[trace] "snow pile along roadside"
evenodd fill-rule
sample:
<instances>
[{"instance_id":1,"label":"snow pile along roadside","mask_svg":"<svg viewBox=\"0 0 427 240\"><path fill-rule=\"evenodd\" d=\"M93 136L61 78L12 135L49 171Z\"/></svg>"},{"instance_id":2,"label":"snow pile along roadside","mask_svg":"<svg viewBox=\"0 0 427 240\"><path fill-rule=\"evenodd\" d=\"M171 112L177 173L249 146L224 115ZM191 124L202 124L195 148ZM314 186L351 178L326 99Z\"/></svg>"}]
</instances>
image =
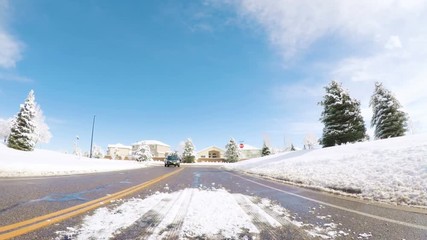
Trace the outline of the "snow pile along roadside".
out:
<instances>
[{"instance_id":1,"label":"snow pile along roadside","mask_svg":"<svg viewBox=\"0 0 427 240\"><path fill-rule=\"evenodd\" d=\"M142 163L134 161L123 161L102 159L98 159L83 157L79 157L74 155L61 153L45 150L36 149L30 152L21 151L9 148L1 143L0 145L0 177L45 176L60 175L77 174L99 172L116 171L120 170L141 168L146 166L150 163Z\"/></svg>"},{"instance_id":2,"label":"snow pile along roadside","mask_svg":"<svg viewBox=\"0 0 427 240\"><path fill-rule=\"evenodd\" d=\"M352 144L320 149L278 154L232 164L226 167L230 169L243 171L328 191L336 192L389 203L418 206L427 206L427 135L414 135L402 137Z\"/></svg>"}]
</instances>

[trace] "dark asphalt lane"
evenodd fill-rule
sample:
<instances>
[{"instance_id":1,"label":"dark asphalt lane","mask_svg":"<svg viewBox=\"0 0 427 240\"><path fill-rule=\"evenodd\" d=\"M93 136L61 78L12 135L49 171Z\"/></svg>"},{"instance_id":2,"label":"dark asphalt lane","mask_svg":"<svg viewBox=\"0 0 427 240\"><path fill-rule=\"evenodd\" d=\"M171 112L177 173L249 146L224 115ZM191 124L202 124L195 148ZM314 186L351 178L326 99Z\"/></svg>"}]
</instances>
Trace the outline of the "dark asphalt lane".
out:
<instances>
[{"instance_id":1,"label":"dark asphalt lane","mask_svg":"<svg viewBox=\"0 0 427 240\"><path fill-rule=\"evenodd\" d=\"M48 177L24 178L0 178L0 225L3 226L53 212L89 201L128 188L170 172L174 168L154 167L150 167L141 169L103 173Z\"/></svg>"},{"instance_id":2,"label":"dark asphalt lane","mask_svg":"<svg viewBox=\"0 0 427 240\"><path fill-rule=\"evenodd\" d=\"M316 226L321 226L332 222L338 225L337 231L343 231L350 234L343 239L364 239L360 236L373 235L368 239L427 239L427 212L415 210L415 212L403 210L387 206L338 197L334 195L306 189L248 176L236 175L224 172L221 183L232 191L240 191L244 188L247 193L257 196L269 198L278 202L284 207L297 215L302 222L312 224ZM331 216L323 220L317 217Z\"/></svg>"},{"instance_id":3,"label":"dark asphalt lane","mask_svg":"<svg viewBox=\"0 0 427 240\"><path fill-rule=\"evenodd\" d=\"M427 239L427 215L425 211L413 212L383 205L349 199L254 177L226 171L218 167L183 166L183 171L150 187L134 195L133 197L144 197L152 194L157 191L164 192L171 192L190 187L214 186L227 189L229 192L269 198L289 210L296 220L314 226L322 227L332 223L336 225L336 231L342 231L349 235L342 235L335 239ZM144 169L97 174L58 177L25 179L0 179L0 225L5 225L58 210L115 192L149 180L174 170L175 168L155 167ZM18 239L51 239L57 236L55 232L59 230L64 230L68 227L77 226L83 217L80 216L17 238Z\"/></svg>"}]
</instances>

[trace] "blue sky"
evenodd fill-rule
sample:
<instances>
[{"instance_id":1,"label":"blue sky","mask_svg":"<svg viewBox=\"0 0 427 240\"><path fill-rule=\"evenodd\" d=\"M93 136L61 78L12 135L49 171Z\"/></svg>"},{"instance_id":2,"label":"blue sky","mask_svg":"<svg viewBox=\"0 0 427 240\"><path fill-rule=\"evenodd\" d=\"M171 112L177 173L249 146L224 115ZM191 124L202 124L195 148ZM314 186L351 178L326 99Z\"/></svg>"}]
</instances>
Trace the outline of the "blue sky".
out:
<instances>
[{"instance_id":1,"label":"blue sky","mask_svg":"<svg viewBox=\"0 0 427 240\"><path fill-rule=\"evenodd\" d=\"M426 117L420 107L427 102L425 93L416 90L427 86L419 80L427 75L421 66L426 63L426 32L415 25L426 17L426 4L418 1L397 1L398 5L360 3L339 3L327 1L313 5L310 1L222 1L108 1L0 0L0 42L0 88L0 118L9 118L15 114L31 88L35 90L37 102L41 105L53 135L51 142L39 147L70 152L76 135L80 137L79 144L83 150L88 151L93 114L97 116L94 142L105 149L107 144L118 143L129 144L144 139L158 139L176 148L187 138L192 138L198 150L213 144L223 148L231 136L250 145L261 146L264 138L277 148L292 143L301 147L305 135L313 133L320 137L322 126L318 120L322 109L317 104L321 99L324 86L332 79L341 81L354 97L361 99L365 121L369 122L369 97L373 90L373 82L380 80L394 92L412 118L417 132L425 131ZM413 85L402 90L402 76ZM330 12L341 11L332 18ZM361 10L349 13L350 8Z\"/></svg>"}]
</instances>

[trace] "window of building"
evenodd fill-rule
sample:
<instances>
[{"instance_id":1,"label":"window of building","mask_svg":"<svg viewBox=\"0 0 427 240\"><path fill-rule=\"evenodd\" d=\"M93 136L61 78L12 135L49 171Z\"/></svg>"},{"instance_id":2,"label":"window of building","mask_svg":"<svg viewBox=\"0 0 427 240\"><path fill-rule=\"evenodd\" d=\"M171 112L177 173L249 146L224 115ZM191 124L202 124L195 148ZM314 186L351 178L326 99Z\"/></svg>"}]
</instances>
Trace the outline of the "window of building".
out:
<instances>
[{"instance_id":1,"label":"window of building","mask_svg":"<svg viewBox=\"0 0 427 240\"><path fill-rule=\"evenodd\" d=\"M218 158L218 153L214 151L210 151L212 152L209 152L209 158Z\"/></svg>"}]
</instances>

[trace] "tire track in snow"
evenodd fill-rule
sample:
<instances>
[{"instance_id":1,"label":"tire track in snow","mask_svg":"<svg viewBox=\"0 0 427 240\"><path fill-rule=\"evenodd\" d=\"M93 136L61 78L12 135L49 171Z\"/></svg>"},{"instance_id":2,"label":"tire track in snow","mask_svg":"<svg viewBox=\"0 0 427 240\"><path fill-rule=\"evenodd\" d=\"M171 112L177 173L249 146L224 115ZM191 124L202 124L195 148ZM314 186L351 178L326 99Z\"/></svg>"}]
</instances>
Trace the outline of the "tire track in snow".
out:
<instances>
[{"instance_id":1,"label":"tire track in snow","mask_svg":"<svg viewBox=\"0 0 427 240\"><path fill-rule=\"evenodd\" d=\"M154 231L152 235L148 239L178 239L185 217L189 208L191 204L192 197L194 193L195 189L184 189L182 192L182 197L178 197L174 208L165 215L162 221Z\"/></svg>"},{"instance_id":2,"label":"tire track in snow","mask_svg":"<svg viewBox=\"0 0 427 240\"><path fill-rule=\"evenodd\" d=\"M194 193L195 189L191 189L190 192L189 196L188 196L184 199L183 206L179 208L179 211L175 217L173 221L173 227L166 236L166 239L177 239L180 237L180 233L184 222L184 220L190 207L191 203Z\"/></svg>"},{"instance_id":3,"label":"tire track in snow","mask_svg":"<svg viewBox=\"0 0 427 240\"><path fill-rule=\"evenodd\" d=\"M148 229L147 229L139 235L138 239L152 239L157 240L160 236L168 227L176 213L181 207L188 194L188 189L185 189L178 192L178 194L172 194L171 197L173 197L172 201L166 206L157 212L156 219L156 224L154 224Z\"/></svg>"},{"instance_id":4,"label":"tire track in snow","mask_svg":"<svg viewBox=\"0 0 427 240\"><path fill-rule=\"evenodd\" d=\"M147 239L158 227L162 220L171 209L176 203L178 199L182 196L183 192L181 191L178 196L174 197L169 195L164 197L160 202L155 205L146 213L140 217L140 219L129 227L123 230L121 233L114 236L114 239L120 240L127 239L131 240L138 239Z\"/></svg>"},{"instance_id":5,"label":"tire track in snow","mask_svg":"<svg viewBox=\"0 0 427 240\"><path fill-rule=\"evenodd\" d=\"M151 209L141 216L135 223L128 227L124 229L117 234L115 234L113 239L121 240L126 239L138 239L142 234L141 230L144 230L143 233L149 230L158 224L159 224L160 220L158 213L168 205L169 205L172 200L167 196L160 200L157 204L152 206Z\"/></svg>"},{"instance_id":6,"label":"tire track in snow","mask_svg":"<svg viewBox=\"0 0 427 240\"><path fill-rule=\"evenodd\" d=\"M154 210L152 215L155 220L151 226L143 230L145 231L140 232L139 236L134 239L139 239L143 240L147 239L151 236L152 236L154 232L156 232L161 224L164 220L165 216L170 212L173 207L177 205L178 200L183 196L184 192L185 191L180 191L177 197L172 195L168 197L173 197L169 203L164 206L161 207Z\"/></svg>"},{"instance_id":7,"label":"tire track in snow","mask_svg":"<svg viewBox=\"0 0 427 240\"><path fill-rule=\"evenodd\" d=\"M298 221L285 209L278 205L273 204L269 199L267 204L260 203L256 204L258 206L269 215L279 222L283 226L279 229L274 230L279 233L281 237L280 239L313 239L313 237L309 237L306 231L302 228L305 224L302 222ZM261 235L261 239L263 239L264 235Z\"/></svg>"},{"instance_id":8,"label":"tire track in snow","mask_svg":"<svg viewBox=\"0 0 427 240\"><path fill-rule=\"evenodd\" d=\"M233 194L234 197L239 205L249 216L253 218L253 222L260 232L258 239L281 239L279 240L288 239L317 239L309 236L304 230L298 227L303 223L292 220L290 215L286 211L286 210L276 205L270 205L273 207L277 207L280 214L271 209L263 204L259 204L254 202L252 197L247 196L239 194Z\"/></svg>"},{"instance_id":9,"label":"tire track in snow","mask_svg":"<svg viewBox=\"0 0 427 240\"><path fill-rule=\"evenodd\" d=\"M233 194L235 199L238 204L247 215L252 219L252 223L256 226L260 233L263 232L267 233L269 239L282 239L274 229L282 226L278 221L264 211L258 206L256 205L245 196L240 194ZM260 238L257 235L256 238Z\"/></svg>"},{"instance_id":10,"label":"tire track in snow","mask_svg":"<svg viewBox=\"0 0 427 240\"><path fill-rule=\"evenodd\" d=\"M222 189L214 190L203 190L192 188L188 188L177 192L171 193L156 194L143 200L131 200L111 209L103 208L94 215L86 217L80 229L62 232L69 236L73 236L77 239L118 239L122 240L129 239L210 239L287 239L307 239L307 234L302 234L290 223L282 220L287 220L286 216L281 215L281 211L276 212L274 208L269 210L270 206L275 207L266 199L262 199L259 204L256 198L240 194L233 194ZM100 220L108 225L99 225ZM128 215L134 215L130 220ZM286 214L286 210L281 210Z\"/></svg>"}]
</instances>

